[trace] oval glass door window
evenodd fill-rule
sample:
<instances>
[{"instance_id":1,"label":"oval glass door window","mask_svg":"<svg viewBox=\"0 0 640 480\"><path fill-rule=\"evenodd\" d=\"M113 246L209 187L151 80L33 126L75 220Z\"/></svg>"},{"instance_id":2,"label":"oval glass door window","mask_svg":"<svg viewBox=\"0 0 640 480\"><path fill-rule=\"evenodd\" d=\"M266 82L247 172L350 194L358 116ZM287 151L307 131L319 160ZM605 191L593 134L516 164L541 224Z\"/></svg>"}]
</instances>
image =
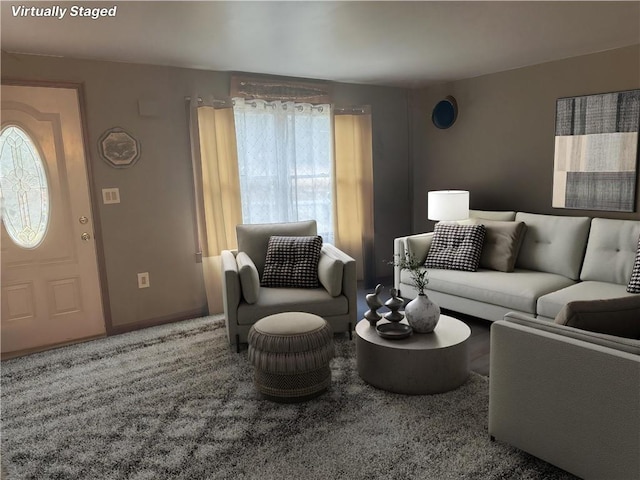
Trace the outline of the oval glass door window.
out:
<instances>
[{"instance_id":1,"label":"oval glass door window","mask_svg":"<svg viewBox=\"0 0 640 480\"><path fill-rule=\"evenodd\" d=\"M2 216L5 227L12 240L19 246L23 248L35 248L41 244L46 234L49 222L50 206L49 189L44 165L35 143L25 131L15 124L4 127L0 135L0 184L2 196Z\"/></svg>"}]
</instances>

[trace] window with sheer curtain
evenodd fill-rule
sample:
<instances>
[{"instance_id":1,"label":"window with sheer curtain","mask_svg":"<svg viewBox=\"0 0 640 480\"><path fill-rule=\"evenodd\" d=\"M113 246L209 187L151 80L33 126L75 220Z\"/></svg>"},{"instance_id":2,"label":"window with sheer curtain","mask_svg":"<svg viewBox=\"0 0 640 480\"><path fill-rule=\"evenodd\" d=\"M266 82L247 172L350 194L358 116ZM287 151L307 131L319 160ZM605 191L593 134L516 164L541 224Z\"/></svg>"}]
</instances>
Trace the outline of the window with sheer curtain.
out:
<instances>
[{"instance_id":1,"label":"window with sheer curtain","mask_svg":"<svg viewBox=\"0 0 640 480\"><path fill-rule=\"evenodd\" d=\"M318 105L280 101L246 100L242 98L234 98L234 109L243 223L265 223L299 221L313 219L317 221L318 231L326 243L334 243L333 208L333 183L332 126L330 104Z\"/></svg>"}]
</instances>

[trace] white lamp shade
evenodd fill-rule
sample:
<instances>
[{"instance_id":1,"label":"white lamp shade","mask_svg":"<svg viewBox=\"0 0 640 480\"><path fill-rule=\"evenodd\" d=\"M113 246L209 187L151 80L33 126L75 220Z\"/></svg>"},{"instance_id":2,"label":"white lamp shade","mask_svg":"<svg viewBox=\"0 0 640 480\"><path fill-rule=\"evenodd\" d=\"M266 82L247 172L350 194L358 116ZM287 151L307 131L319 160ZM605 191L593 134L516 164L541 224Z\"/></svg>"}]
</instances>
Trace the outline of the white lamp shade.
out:
<instances>
[{"instance_id":1,"label":"white lamp shade","mask_svg":"<svg viewBox=\"0 0 640 480\"><path fill-rule=\"evenodd\" d=\"M428 192L428 220L449 221L467 219L469 215L469 192L460 190L444 190L440 191L432 191Z\"/></svg>"}]
</instances>

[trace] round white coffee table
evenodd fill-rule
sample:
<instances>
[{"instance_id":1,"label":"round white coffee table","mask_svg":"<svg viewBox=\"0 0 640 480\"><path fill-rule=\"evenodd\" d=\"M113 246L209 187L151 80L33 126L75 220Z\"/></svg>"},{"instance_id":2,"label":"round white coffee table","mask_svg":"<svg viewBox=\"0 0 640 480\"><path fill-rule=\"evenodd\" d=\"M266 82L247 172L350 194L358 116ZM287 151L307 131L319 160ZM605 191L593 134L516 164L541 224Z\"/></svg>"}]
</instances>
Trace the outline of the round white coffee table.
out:
<instances>
[{"instance_id":1,"label":"round white coffee table","mask_svg":"<svg viewBox=\"0 0 640 480\"><path fill-rule=\"evenodd\" d=\"M414 333L408 338L397 340L391 340L380 337L367 320L360 320L356 326L356 353L358 373L363 380L376 387L389 391L406 394L429 394L440 393L455 389L464 383L469 374L468 340L472 332L464 322L442 314L433 333L424 334ZM382 319L378 324L386 322Z\"/></svg>"}]
</instances>

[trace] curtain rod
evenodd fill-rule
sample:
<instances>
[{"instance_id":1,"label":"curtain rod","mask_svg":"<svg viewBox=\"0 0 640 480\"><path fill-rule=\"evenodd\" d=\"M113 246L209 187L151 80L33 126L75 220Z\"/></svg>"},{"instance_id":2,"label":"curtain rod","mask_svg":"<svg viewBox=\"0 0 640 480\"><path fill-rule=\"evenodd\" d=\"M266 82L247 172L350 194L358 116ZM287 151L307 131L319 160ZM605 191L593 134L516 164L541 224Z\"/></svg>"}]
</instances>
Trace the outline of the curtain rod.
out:
<instances>
[{"instance_id":1,"label":"curtain rod","mask_svg":"<svg viewBox=\"0 0 640 480\"><path fill-rule=\"evenodd\" d=\"M324 111L325 105L311 105L310 108L312 110L317 110L320 112ZM275 108L278 101L264 101L265 106L272 107L270 108ZM250 106L256 108L258 104L255 100L249 100L244 103ZM294 107L299 111L301 111L305 108L297 102L293 102L295 103ZM287 110L288 106L287 104L288 102L282 101L282 108ZM302 102L305 103L307 102Z\"/></svg>"},{"instance_id":2,"label":"curtain rod","mask_svg":"<svg viewBox=\"0 0 640 480\"><path fill-rule=\"evenodd\" d=\"M369 114L371 110L370 106L365 105L363 106L339 107L333 107L334 113L337 114L352 114L356 115ZM234 103L232 99L222 100L213 98L209 101L215 105L228 105ZM321 105L312 105L310 109L322 111L324 107ZM252 107L257 107L255 100L249 100L245 102ZM198 96L196 101L199 103L203 103L204 101L202 97ZM273 102L265 101L265 104L273 107L275 106ZM192 98L191 96L185 96L184 99L190 102Z\"/></svg>"},{"instance_id":3,"label":"curtain rod","mask_svg":"<svg viewBox=\"0 0 640 480\"><path fill-rule=\"evenodd\" d=\"M334 107L334 113L339 114L368 114L371 110L369 106L355 106L351 107Z\"/></svg>"},{"instance_id":4,"label":"curtain rod","mask_svg":"<svg viewBox=\"0 0 640 480\"><path fill-rule=\"evenodd\" d=\"M213 98L211 101L212 103L217 104L225 104L229 102L225 100L221 100ZM192 99L192 97L188 96L186 96L184 97L185 101L191 101ZM204 101L202 97L198 96L197 99L198 102L201 103Z\"/></svg>"}]
</instances>

